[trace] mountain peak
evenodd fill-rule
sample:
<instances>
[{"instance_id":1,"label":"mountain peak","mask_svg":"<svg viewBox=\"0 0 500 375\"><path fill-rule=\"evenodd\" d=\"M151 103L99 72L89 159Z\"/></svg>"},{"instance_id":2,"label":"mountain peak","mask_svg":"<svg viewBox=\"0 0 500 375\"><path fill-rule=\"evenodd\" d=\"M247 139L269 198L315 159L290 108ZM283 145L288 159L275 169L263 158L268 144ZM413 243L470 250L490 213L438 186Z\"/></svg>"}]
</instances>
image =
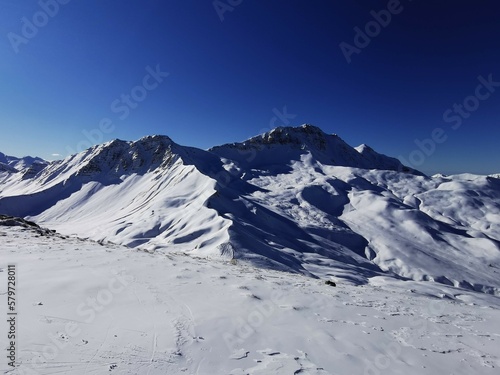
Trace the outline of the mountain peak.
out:
<instances>
[{"instance_id":1,"label":"mountain peak","mask_svg":"<svg viewBox=\"0 0 500 375\"><path fill-rule=\"evenodd\" d=\"M79 169L77 175L89 177L99 175L116 176L129 173L142 173L166 166L172 161L172 147L175 143L167 136L155 135L144 137L136 141L130 142L117 139L93 147L79 154L72 157Z\"/></svg>"},{"instance_id":2,"label":"mountain peak","mask_svg":"<svg viewBox=\"0 0 500 375\"><path fill-rule=\"evenodd\" d=\"M171 138L166 135L163 135L158 134L154 135L148 135L141 138L137 141L135 142L145 142L158 141L169 142L173 142Z\"/></svg>"},{"instance_id":3,"label":"mountain peak","mask_svg":"<svg viewBox=\"0 0 500 375\"><path fill-rule=\"evenodd\" d=\"M324 150L326 146L326 137L329 136L319 128L310 124L306 124L296 127L278 127L258 136L253 137L242 143L270 145L274 144L287 145L292 145L292 147L304 148L309 147L318 148L316 149Z\"/></svg>"},{"instance_id":4,"label":"mountain peak","mask_svg":"<svg viewBox=\"0 0 500 375\"><path fill-rule=\"evenodd\" d=\"M367 169L395 170L414 173L415 171L405 167L396 159L378 153L365 144L356 148L349 145L336 134L328 134L310 123L295 127L279 127L258 136L253 137L241 143L233 143L215 147L208 150L226 159L236 161L241 165L259 168L268 165L287 165L293 160L301 160L302 155L309 154L317 161L325 165L343 166Z\"/></svg>"},{"instance_id":5,"label":"mountain peak","mask_svg":"<svg viewBox=\"0 0 500 375\"><path fill-rule=\"evenodd\" d=\"M273 134L274 133L283 133L281 132L289 133L309 135L326 135L326 133L320 128L314 125L310 124L302 124L304 125L296 126L282 126L272 129L269 133Z\"/></svg>"}]
</instances>

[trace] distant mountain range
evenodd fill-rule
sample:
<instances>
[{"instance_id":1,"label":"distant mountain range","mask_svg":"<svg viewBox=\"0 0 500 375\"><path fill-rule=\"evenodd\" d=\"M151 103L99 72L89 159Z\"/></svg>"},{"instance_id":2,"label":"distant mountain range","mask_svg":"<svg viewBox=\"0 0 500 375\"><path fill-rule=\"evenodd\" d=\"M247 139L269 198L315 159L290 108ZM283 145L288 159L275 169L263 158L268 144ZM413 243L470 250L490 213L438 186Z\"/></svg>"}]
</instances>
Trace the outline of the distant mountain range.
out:
<instances>
[{"instance_id":1,"label":"distant mountain range","mask_svg":"<svg viewBox=\"0 0 500 375\"><path fill-rule=\"evenodd\" d=\"M13 158L0 153L0 214L23 217L65 234L118 243L154 252L179 251L202 257L233 258L260 266L297 272L314 277L339 277L361 285L374 275L421 280L428 280L493 294L500 295L500 179L495 176L458 175L429 177L402 164L396 159L378 153L366 145L353 148L336 135L329 135L310 124L297 127L281 127L243 142L217 146L207 151L178 145L166 136L149 136L134 142L115 140L51 163L38 158Z\"/></svg>"},{"instance_id":2,"label":"distant mountain range","mask_svg":"<svg viewBox=\"0 0 500 375\"><path fill-rule=\"evenodd\" d=\"M48 164L48 162L40 158L27 156L28 157L19 158L11 156L8 156L0 152L0 171L5 171L9 172L14 173L21 171L25 172L31 167L40 170Z\"/></svg>"}]
</instances>

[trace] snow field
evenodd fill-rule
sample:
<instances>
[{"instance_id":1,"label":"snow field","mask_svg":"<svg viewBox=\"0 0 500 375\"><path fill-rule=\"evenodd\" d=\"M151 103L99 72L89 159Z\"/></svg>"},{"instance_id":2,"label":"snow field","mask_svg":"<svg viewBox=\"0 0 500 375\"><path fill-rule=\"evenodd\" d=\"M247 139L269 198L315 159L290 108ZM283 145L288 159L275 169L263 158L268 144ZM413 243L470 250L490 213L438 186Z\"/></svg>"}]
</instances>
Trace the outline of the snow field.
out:
<instances>
[{"instance_id":1,"label":"snow field","mask_svg":"<svg viewBox=\"0 0 500 375\"><path fill-rule=\"evenodd\" d=\"M194 258L181 253L155 254L115 245L55 236L39 236L25 229L1 227L2 258L16 264L18 272L19 329L18 352L19 368L10 372L3 357L0 365L5 374L53 374L60 373L83 374L271 374L340 374L349 373L372 374L430 374L438 372L457 374L495 374L500 366L498 343L500 336L500 300L496 297L430 282L403 281L383 276L371 278L369 284L357 286L348 279L336 278L337 287L328 286L323 281L296 274L256 268L245 262L230 262Z\"/></svg>"}]
</instances>

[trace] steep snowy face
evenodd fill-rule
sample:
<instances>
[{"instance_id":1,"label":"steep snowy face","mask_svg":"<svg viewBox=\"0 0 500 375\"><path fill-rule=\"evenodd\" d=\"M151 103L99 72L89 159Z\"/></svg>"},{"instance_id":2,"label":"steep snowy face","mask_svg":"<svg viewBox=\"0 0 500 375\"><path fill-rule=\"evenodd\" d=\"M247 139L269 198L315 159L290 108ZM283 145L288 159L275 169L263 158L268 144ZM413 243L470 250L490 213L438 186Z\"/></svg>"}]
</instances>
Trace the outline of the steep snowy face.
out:
<instances>
[{"instance_id":1,"label":"steep snowy face","mask_svg":"<svg viewBox=\"0 0 500 375\"><path fill-rule=\"evenodd\" d=\"M304 155L309 154L317 161L325 165L347 166L352 167L370 169L395 170L404 172L421 173L410 168L404 166L396 159L378 153L364 145L356 149L350 146L335 134L327 134L317 127L308 124L298 127L280 127L273 130L240 143L234 143L212 148L210 151L226 159L237 161L241 166L255 168L264 167L271 164L288 164L292 161L300 160Z\"/></svg>"},{"instance_id":2,"label":"steep snowy face","mask_svg":"<svg viewBox=\"0 0 500 375\"><path fill-rule=\"evenodd\" d=\"M22 171L22 175L21 179L26 180L26 179L30 179L34 177L50 164L47 162L40 162L36 161Z\"/></svg>"},{"instance_id":3,"label":"steep snowy face","mask_svg":"<svg viewBox=\"0 0 500 375\"><path fill-rule=\"evenodd\" d=\"M91 176L97 173L102 174L118 176L122 174L139 173L146 173L158 169L164 169L168 167L172 161L173 157L172 149L173 143L167 136L149 136L141 139L135 142L127 142L115 140L98 147L83 161L82 166L78 173L80 175Z\"/></svg>"},{"instance_id":4,"label":"steep snowy face","mask_svg":"<svg viewBox=\"0 0 500 375\"><path fill-rule=\"evenodd\" d=\"M0 187L0 192L4 195L17 194L21 191L27 194L32 194L60 185L65 186L68 192L70 185L78 190L84 183L92 181L104 184L111 184L120 182L121 176L136 174L142 175L155 170L165 170L177 155L171 150L175 145L170 138L163 136L148 136L134 142L115 140L90 148L80 153L70 156L63 160L59 160L49 163L36 160L26 168L21 170L16 174L5 176Z\"/></svg>"},{"instance_id":5,"label":"steep snowy face","mask_svg":"<svg viewBox=\"0 0 500 375\"><path fill-rule=\"evenodd\" d=\"M215 192L216 181L196 168L199 163L201 170L210 171L206 164L206 160L214 169L218 167L223 175L222 163L215 156L204 151L187 148L178 145L165 136L149 136L134 142L115 140L89 149L83 152L53 163L36 173L32 178L3 184L0 194L0 212L31 218L63 233L79 235L99 240L109 240L131 246L141 246L146 249L156 250L168 247L178 251L199 250L198 253L206 255L221 255L225 250L224 244L227 240L226 228L231 221L219 217L214 210L206 207L206 202Z\"/></svg>"},{"instance_id":6,"label":"steep snowy face","mask_svg":"<svg viewBox=\"0 0 500 375\"><path fill-rule=\"evenodd\" d=\"M59 181L77 177L84 181L112 182L121 176L135 173L142 174L156 170L161 170L167 168L174 158L172 148L174 144L167 136L149 136L134 142L128 142L120 140L114 140L91 148L78 154L69 157L63 160L53 162L39 174L35 176L36 181L43 183L55 180Z\"/></svg>"}]
</instances>

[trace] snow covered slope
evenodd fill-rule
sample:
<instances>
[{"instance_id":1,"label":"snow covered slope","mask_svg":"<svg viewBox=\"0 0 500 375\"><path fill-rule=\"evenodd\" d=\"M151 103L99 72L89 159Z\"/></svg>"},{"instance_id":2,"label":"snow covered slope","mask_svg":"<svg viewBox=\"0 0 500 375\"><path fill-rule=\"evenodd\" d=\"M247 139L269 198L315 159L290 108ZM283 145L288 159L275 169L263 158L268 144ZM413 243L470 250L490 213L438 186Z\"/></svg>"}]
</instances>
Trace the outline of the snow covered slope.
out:
<instances>
[{"instance_id":1,"label":"snow covered slope","mask_svg":"<svg viewBox=\"0 0 500 375\"><path fill-rule=\"evenodd\" d=\"M223 374L240 375L296 374L313 375L344 374L405 374L409 375L436 374L497 374L500 366L500 303L497 297L434 283L397 280L389 277L374 277L364 286L353 286L338 279L336 288L302 275L250 267L242 263L195 258L177 253L155 254L125 247L45 234L36 228L4 227L0 219L0 294L6 295L7 264L16 264L18 326L16 368L9 367L6 354L0 357L1 374L22 375L84 374L205 375ZM0 330L8 333L7 319L2 319Z\"/></svg>"},{"instance_id":2,"label":"snow covered slope","mask_svg":"<svg viewBox=\"0 0 500 375\"><path fill-rule=\"evenodd\" d=\"M129 246L149 245L146 248L160 248L175 245L176 250L183 251L193 250L193 246L201 247L200 252L217 251L218 246L225 242L227 235L224 230L228 225L227 221L205 206L205 202L214 192L215 181L201 173L192 163L192 158L200 161L200 169L207 171L221 163L219 159L205 151L178 146L165 136L145 137L137 142L112 141L50 164L31 179L12 178L1 187L3 196L15 193L0 200L0 212L23 217L28 216L64 233L84 235L97 239L105 239L122 243Z\"/></svg>"},{"instance_id":3,"label":"snow covered slope","mask_svg":"<svg viewBox=\"0 0 500 375\"><path fill-rule=\"evenodd\" d=\"M299 127L279 128L241 143L219 146L207 151L178 145L166 136L147 137L135 142L112 141L51 164L31 175L4 173L0 183L0 213L26 217L65 234L73 234L101 241L105 240L157 252L181 251L200 256L231 258L263 267L296 272L319 278L337 277L358 284L367 284L370 279L381 275L416 280L428 280L496 295L500 294L500 181L493 177L467 175L428 177L403 165L397 160L378 153L364 144L354 149L335 135L328 135L310 124Z\"/></svg>"}]
</instances>

